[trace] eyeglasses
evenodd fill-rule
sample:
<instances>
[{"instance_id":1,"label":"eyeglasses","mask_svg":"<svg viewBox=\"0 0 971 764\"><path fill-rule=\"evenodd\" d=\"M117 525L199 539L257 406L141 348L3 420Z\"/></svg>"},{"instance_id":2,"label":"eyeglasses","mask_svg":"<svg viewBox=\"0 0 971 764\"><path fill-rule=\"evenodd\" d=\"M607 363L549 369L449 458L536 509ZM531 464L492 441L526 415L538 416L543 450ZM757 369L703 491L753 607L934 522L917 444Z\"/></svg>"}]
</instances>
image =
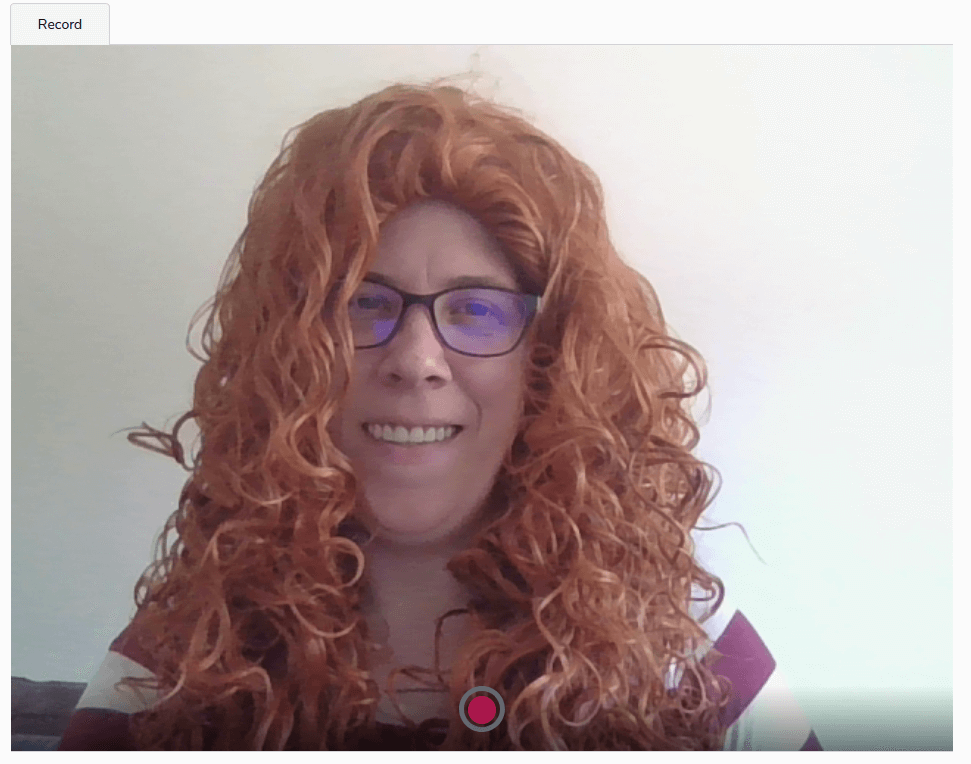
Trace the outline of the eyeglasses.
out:
<instances>
[{"instance_id":1,"label":"eyeglasses","mask_svg":"<svg viewBox=\"0 0 971 764\"><path fill-rule=\"evenodd\" d=\"M487 287L455 288L428 295L411 294L380 283L365 280L350 299L349 310L355 347L361 349L380 347L389 343L400 329L403 317L411 305L423 305L429 310L435 331L442 343L454 351L467 356L490 357L507 354L517 347L540 307L541 297L504 289Z\"/></svg>"}]
</instances>

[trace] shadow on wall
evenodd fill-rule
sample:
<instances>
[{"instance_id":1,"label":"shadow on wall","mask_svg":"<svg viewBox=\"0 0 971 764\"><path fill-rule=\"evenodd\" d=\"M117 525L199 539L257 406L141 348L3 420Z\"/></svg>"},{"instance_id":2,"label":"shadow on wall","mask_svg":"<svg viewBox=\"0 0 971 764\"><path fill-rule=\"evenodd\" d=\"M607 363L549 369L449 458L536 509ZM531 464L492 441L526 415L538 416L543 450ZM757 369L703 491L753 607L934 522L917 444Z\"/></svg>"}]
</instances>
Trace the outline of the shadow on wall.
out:
<instances>
[{"instance_id":1,"label":"shadow on wall","mask_svg":"<svg viewBox=\"0 0 971 764\"><path fill-rule=\"evenodd\" d=\"M62 682L58 681L38 682L19 677L12 677L11 696L11 725L12 751L25 750L55 750L73 711L86 686L84 683Z\"/></svg>"}]
</instances>

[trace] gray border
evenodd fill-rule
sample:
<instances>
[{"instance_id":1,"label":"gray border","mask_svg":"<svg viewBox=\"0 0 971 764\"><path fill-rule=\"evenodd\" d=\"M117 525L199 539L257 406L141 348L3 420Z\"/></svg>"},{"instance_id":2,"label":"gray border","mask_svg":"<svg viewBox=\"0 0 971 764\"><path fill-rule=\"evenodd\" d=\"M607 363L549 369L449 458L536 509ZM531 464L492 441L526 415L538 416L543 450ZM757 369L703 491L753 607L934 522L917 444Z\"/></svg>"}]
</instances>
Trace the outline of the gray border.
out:
<instances>
[{"instance_id":1,"label":"gray border","mask_svg":"<svg viewBox=\"0 0 971 764\"><path fill-rule=\"evenodd\" d=\"M504 717L504 703L502 697L494 689L484 686L479 686L471 689L464 694L460 702L459 709L461 719L466 726L473 730L482 732L489 731L498 726ZM465 706L469 696L478 691L484 691L493 696L497 701L499 710L495 720L488 726L484 727L472 724L465 713Z\"/></svg>"}]
</instances>

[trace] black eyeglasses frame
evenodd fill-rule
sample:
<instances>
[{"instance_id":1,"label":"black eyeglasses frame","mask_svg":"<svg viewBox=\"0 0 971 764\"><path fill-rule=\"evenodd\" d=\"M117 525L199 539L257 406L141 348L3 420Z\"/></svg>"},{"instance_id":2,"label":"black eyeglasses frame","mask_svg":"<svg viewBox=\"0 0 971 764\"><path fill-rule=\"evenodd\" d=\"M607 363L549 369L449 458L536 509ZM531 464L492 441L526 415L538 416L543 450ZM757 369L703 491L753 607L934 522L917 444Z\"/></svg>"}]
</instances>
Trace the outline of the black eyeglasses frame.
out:
<instances>
[{"instance_id":1,"label":"black eyeglasses frame","mask_svg":"<svg viewBox=\"0 0 971 764\"><path fill-rule=\"evenodd\" d=\"M499 287L487 286L465 286L448 288L435 293L422 295L407 292L379 281L366 278L362 281L396 292L402 299L403 303L395 324L385 341L371 345L355 345L355 349L372 349L385 346L391 342L400 330L409 309L412 305L422 305L427 309L434 330L439 341L447 348L452 351L468 357L485 358L497 357L509 354L519 346L540 310L542 303L542 296ZM484 289L512 294L524 298L527 311L527 317L520 334L515 343L506 351L485 355L466 352L455 348L445 340L439 327L435 311L435 302L444 295L454 292L471 290L474 289Z\"/></svg>"}]
</instances>

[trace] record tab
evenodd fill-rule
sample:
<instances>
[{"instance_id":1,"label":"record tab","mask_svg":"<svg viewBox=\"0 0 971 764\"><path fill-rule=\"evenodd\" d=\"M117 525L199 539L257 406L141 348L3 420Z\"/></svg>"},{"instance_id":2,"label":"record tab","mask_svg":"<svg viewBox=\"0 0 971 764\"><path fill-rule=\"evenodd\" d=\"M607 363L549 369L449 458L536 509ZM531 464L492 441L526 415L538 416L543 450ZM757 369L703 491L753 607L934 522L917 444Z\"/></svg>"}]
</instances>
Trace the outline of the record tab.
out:
<instances>
[{"instance_id":1,"label":"record tab","mask_svg":"<svg viewBox=\"0 0 971 764\"><path fill-rule=\"evenodd\" d=\"M109 4L32 4L16 3L11 5L11 45L109 45Z\"/></svg>"}]
</instances>

